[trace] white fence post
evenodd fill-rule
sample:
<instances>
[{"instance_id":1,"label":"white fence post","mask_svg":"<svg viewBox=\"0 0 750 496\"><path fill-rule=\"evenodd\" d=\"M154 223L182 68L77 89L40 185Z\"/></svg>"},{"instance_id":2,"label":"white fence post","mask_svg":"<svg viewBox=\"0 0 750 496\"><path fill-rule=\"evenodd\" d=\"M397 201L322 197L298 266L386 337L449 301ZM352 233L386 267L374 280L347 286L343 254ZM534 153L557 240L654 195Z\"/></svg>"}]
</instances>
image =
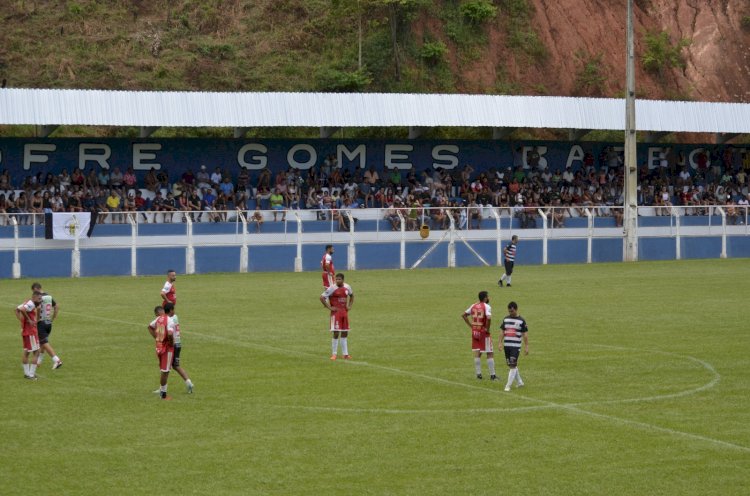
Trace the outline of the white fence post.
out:
<instances>
[{"instance_id":1,"label":"white fence post","mask_svg":"<svg viewBox=\"0 0 750 496\"><path fill-rule=\"evenodd\" d=\"M15 279L19 279L21 276L21 266L19 256L19 229L17 220L15 216L10 218L13 227L14 235L14 261L12 267L12 277Z\"/></svg>"},{"instance_id":2,"label":"white fence post","mask_svg":"<svg viewBox=\"0 0 750 496\"><path fill-rule=\"evenodd\" d=\"M131 226L131 276L137 276L137 240L138 242L137 229L138 224L135 219L135 215L139 215L136 213L133 215L125 214Z\"/></svg>"},{"instance_id":3,"label":"white fence post","mask_svg":"<svg viewBox=\"0 0 750 496\"><path fill-rule=\"evenodd\" d=\"M448 258L447 264L449 268L456 268L455 237L454 239L455 232L455 222L453 217L454 216L450 215L448 216L450 225L449 228Z\"/></svg>"},{"instance_id":4,"label":"white fence post","mask_svg":"<svg viewBox=\"0 0 750 496\"><path fill-rule=\"evenodd\" d=\"M588 227L587 236L587 263L592 263L592 250L593 228L594 222L592 213L589 208L585 208L584 210L587 217L587 229Z\"/></svg>"},{"instance_id":5,"label":"white fence post","mask_svg":"<svg viewBox=\"0 0 750 496\"><path fill-rule=\"evenodd\" d=\"M301 217L296 209L293 213L296 219L297 225L297 236L296 249L297 247L296 255L294 263L294 272L302 272L303 265L302 264L302 221Z\"/></svg>"},{"instance_id":6,"label":"white fence post","mask_svg":"<svg viewBox=\"0 0 750 496\"><path fill-rule=\"evenodd\" d=\"M356 270L356 251L354 239L354 220L350 209L345 212L349 220L349 228L350 240L348 248L348 253L347 270L351 271Z\"/></svg>"},{"instance_id":7,"label":"white fence post","mask_svg":"<svg viewBox=\"0 0 750 496\"><path fill-rule=\"evenodd\" d=\"M240 273L247 273L248 269L248 247L247 238L248 234L247 221L243 211L239 210L237 214L238 218L242 223L242 244L241 248L239 269Z\"/></svg>"},{"instance_id":8,"label":"white fence post","mask_svg":"<svg viewBox=\"0 0 750 496\"><path fill-rule=\"evenodd\" d=\"M406 256L405 255L405 220L400 210L397 210L397 214L400 220L400 230L401 234L400 247L400 269L405 269L405 264L406 266L405 260Z\"/></svg>"},{"instance_id":9,"label":"white fence post","mask_svg":"<svg viewBox=\"0 0 750 496\"><path fill-rule=\"evenodd\" d=\"M548 221L547 216L545 211L538 207L538 212L542 219L543 225L543 248L542 261L543 265L548 265Z\"/></svg>"},{"instance_id":10,"label":"white fence post","mask_svg":"<svg viewBox=\"0 0 750 496\"><path fill-rule=\"evenodd\" d=\"M680 219L679 212L676 211L676 209L670 209L670 214L675 220L675 227L676 249L676 259L679 260L681 259L681 245L680 224Z\"/></svg>"},{"instance_id":11,"label":"white fence post","mask_svg":"<svg viewBox=\"0 0 750 496\"><path fill-rule=\"evenodd\" d=\"M727 241L727 232L726 213L724 209L720 206L716 208L720 214L722 218L722 246L720 256L723 259L727 258L727 253L726 249Z\"/></svg>"},{"instance_id":12,"label":"white fence post","mask_svg":"<svg viewBox=\"0 0 750 496\"><path fill-rule=\"evenodd\" d=\"M496 239L496 266L502 266L502 256L503 252L502 247L502 237L501 222L501 218L498 207L492 207L490 211L496 221L496 230L497 234Z\"/></svg>"},{"instance_id":13,"label":"white fence post","mask_svg":"<svg viewBox=\"0 0 750 496\"><path fill-rule=\"evenodd\" d=\"M195 254L193 242L193 223L189 216L186 218L187 236L186 259L186 274L195 274Z\"/></svg>"}]
</instances>

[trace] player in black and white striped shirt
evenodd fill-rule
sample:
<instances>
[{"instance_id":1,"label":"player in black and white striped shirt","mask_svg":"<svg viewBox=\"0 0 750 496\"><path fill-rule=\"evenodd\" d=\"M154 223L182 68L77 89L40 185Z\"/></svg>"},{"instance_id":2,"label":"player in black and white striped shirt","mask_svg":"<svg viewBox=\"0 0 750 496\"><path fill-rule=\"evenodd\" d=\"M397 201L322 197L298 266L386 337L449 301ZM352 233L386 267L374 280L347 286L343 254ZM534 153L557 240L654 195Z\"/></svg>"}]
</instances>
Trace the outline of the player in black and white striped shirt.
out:
<instances>
[{"instance_id":1,"label":"player in black and white striped shirt","mask_svg":"<svg viewBox=\"0 0 750 496\"><path fill-rule=\"evenodd\" d=\"M518 241L518 235L513 235L510 243L504 250L504 260L505 272L498 281L498 286L502 287L507 278L507 286L511 288L511 282Z\"/></svg>"},{"instance_id":2,"label":"player in black and white striped shirt","mask_svg":"<svg viewBox=\"0 0 750 496\"><path fill-rule=\"evenodd\" d=\"M527 335L528 329L525 319L518 314L518 306L516 302L512 301L508 305L508 309L509 315L504 318L501 324L500 328L502 332L501 337L501 343L504 349L507 364L509 368L508 379L504 391L510 391L514 381L517 381L518 387L523 387L524 383L518 370L518 358L523 344L525 356L529 354L529 347Z\"/></svg>"}]
</instances>

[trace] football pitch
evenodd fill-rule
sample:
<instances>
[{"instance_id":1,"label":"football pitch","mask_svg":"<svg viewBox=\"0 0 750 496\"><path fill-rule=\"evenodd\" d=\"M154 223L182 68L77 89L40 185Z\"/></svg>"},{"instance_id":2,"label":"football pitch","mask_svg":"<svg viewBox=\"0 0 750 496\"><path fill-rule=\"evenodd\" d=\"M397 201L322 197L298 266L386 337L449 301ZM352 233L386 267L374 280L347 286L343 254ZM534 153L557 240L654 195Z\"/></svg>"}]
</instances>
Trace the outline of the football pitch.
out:
<instances>
[{"instance_id":1,"label":"football pitch","mask_svg":"<svg viewBox=\"0 0 750 496\"><path fill-rule=\"evenodd\" d=\"M170 401L160 401L152 391L158 387L158 367L148 326L165 277L61 279L40 280L62 308L50 340L65 364L54 372L47 356L35 382L22 379L20 329L12 309L30 296L31 279L0 280L0 495L19 494L317 494L708 495L748 495L750 484L750 399L748 315L750 260L733 259L582 265L516 266L512 288L497 288L500 268L479 268L345 272L355 294L349 343L353 361L331 361L327 313L320 302L321 284L319 273L265 273L177 276L177 310L183 333L182 361L196 386L190 396L176 372L169 375ZM516 301L529 326L530 355L519 358L525 388L503 392L507 371L501 349L495 351L500 383L491 383L483 357L484 381L475 379L469 330L460 316L482 290L489 290L495 344L508 301Z\"/></svg>"}]
</instances>

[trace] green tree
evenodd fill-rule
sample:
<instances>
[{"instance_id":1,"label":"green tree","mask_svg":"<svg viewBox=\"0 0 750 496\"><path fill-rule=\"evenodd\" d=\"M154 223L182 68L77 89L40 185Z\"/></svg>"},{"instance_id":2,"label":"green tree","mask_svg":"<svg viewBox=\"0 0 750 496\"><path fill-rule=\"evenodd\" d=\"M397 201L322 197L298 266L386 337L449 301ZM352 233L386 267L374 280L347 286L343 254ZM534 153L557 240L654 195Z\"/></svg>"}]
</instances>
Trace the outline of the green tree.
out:
<instances>
[{"instance_id":1,"label":"green tree","mask_svg":"<svg viewBox=\"0 0 750 496\"><path fill-rule=\"evenodd\" d=\"M642 56L642 62L645 70L651 73L656 74L662 77L666 68L678 67L685 68L685 62L682 53L682 49L690 45L691 40L687 39L680 39L676 44L672 44L670 36L666 31L659 32L649 31L644 35L645 50Z\"/></svg>"}]
</instances>

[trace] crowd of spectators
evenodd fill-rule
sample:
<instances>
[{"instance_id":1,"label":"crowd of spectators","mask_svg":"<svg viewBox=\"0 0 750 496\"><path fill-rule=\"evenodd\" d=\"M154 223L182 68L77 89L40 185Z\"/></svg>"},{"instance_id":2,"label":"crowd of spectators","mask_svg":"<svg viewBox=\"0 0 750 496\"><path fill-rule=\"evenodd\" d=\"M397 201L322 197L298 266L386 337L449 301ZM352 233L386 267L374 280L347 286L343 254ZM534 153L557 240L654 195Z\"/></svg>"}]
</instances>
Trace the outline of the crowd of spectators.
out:
<instances>
[{"instance_id":1,"label":"crowd of spectators","mask_svg":"<svg viewBox=\"0 0 750 496\"><path fill-rule=\"evenodd\" d=\"M617 226L622 224L624 170L622 154L608 146L596 157L589 151L575 167L548 166L536 149L531 149L524 158L518 148L514 154L514 163L478 171L470 163L454 169L412 169L407 171L371 166L365 169L340 167L334 155L329 155L317 166L304 171L291 169L273 174L268 168L251 172L243 168L233 171L216 167L210 172L204 164L195 171L188 169L178 177L170 177L168 170L149 170L140 180L132 168L105 170L62 170L61 174L41 173L26 177L21 184L14 185L7 170L0 172L0 214L89 211L113 223L122 223L129 214L142 222L153 221L153 213L161 213L165 222L185 221L186 214L194 220L200 212L204 219L215 222L227 221L229 213L237 210L248 211L248 218L259 230L264 220L285 221L288 209L315 209L319 219L337 221L342 230L349 230L349 216L341 213L359 208L381 208L394 230L399 230L402 217L408 230L416 230L426 223L435 229L448 228L452 218L458 228L481 229L485 206L498 207L504 212L520 219L521 227L535 227L539 208L547 209L552 227L562 226L570 216L583 216L588 208L598 216L612 216ZM683 153L669 150L659 164L641 164L638 169L638 205L653 206L655 215L671 215L671 206L682 206L684 215L705 215L711 205L724 205L731 223L743 222L749 197L750 153L730 146L718 147L697 155L695 168L688 165Z\"/></svg>"}]
</instances>

